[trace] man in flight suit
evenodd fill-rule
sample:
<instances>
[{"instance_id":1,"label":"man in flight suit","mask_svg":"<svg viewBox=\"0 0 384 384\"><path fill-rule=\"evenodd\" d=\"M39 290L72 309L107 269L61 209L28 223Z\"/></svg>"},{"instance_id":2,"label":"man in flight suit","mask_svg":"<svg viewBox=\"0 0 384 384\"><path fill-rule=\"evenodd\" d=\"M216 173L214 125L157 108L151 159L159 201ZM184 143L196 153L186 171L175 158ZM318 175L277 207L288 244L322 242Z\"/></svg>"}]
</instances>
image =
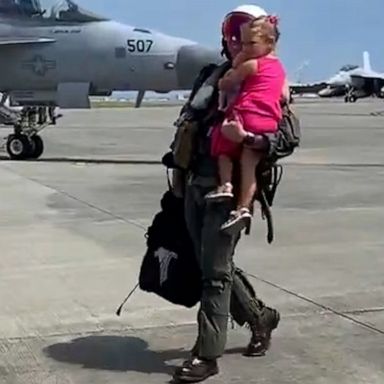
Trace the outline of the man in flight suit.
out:
<instances>
[{"instance_id":1,"label":"man in flight suit","mask_svg":"<svg viewBox=\"0 0 384 384\"><path fill-rule=\"evenodd\" d=\"M214 204L207 204L204 196L217 187L217 168L215 160L210 156L210 139L207 133L218 113L217 93L212 96L214 103L210 104L209 111L205 111L202 117L198 118L199 127L197 151L192 168L188 175L185 190L185 216L189 232L194 244L202 272L203 290L198 317L198 335L197 340L191 352L191 358L184 362L174 373L174 380L181 382L198 382L218 373L217 359L223 355L225 348L230 314L239 326L248 326L252 333L250 342L243 355L258 356L265 354L269 347L272 332L278 325L280 317L276 310L268 307L257 297L251 285L242 271L234 266L233 257L240 235L232 236L222 233L220 228L233 208L230 203ZM221 77L230 67L230 60L239 50L239 45L235 43L233 36L239 36L240 25L248 20L267 16L267 12L258 6L246 5L237 8L226 16L224 23L227 32L223 37L223 53L229 61L221 66ZM238 130L226 132L228 137L258 149L271 144L264 141L260 142L251 134ZM188 111L193 105L199 90L203 88L202 84L212 70L205 68L197 79L190 98L181 113Z\"/></svg>"}]
</instances>

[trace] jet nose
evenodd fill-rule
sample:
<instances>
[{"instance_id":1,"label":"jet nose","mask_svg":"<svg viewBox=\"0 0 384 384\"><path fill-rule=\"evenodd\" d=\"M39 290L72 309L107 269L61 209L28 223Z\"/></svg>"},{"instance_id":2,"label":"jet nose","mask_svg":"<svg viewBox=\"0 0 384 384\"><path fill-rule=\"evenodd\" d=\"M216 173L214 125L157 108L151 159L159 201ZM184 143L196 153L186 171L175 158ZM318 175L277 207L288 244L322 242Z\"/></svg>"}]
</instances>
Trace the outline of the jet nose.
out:
<instances>
[{"instance_id":1,"label":"jet nose","mask_svg":"<svg viewBox=\"0 0 384 384\"><path fill-rule=\"evenodd\" d=\"M180 48L177 55L176 70L178 81L179 89L191 89L197 76L203 67L211 63L218 64L223 62L224 60L219 51L210 49L195 43L194 45L185 45Z\"/></svg>"}]
</instances>

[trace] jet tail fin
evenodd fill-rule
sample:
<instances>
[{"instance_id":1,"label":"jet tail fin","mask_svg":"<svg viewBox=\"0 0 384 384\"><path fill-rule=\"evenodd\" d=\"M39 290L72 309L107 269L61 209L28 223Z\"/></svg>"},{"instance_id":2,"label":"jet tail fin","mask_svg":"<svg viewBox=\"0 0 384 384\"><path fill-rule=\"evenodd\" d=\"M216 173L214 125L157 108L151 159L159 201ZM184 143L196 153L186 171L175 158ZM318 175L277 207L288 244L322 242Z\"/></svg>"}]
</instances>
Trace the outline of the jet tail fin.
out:
<instances>
[{"instance_id":1,"label":"jet tail fin","mask_svg":"<svg viewBox=\"0 0 384 384\"><path fill-rule=\"evenodd\" d=\"M370 72L372 71L370 60L370 56L369 52L365 51L363 54L363 67L365 71Z\"/></svg>"}]
</instances>

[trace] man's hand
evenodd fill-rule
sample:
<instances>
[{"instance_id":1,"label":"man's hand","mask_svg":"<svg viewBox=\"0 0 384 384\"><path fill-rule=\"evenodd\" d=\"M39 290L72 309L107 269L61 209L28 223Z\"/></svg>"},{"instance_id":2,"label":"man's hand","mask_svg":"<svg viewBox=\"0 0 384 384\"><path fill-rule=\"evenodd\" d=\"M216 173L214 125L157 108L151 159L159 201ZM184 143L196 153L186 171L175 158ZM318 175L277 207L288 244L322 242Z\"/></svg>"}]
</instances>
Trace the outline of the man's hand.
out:
<instances>
[{"instance_id":1,"label":"man's hand","mask_svg":"<svg viewBox=\"0 0 384 384\"><path fill-rule=\"evenodd\" d=\"M222 134L228 139L234 142L238 143L242 143L247 134L246 132L238 122L225 120L223 123L221 130L222 130Z\"/></svg>"}]
</instances>

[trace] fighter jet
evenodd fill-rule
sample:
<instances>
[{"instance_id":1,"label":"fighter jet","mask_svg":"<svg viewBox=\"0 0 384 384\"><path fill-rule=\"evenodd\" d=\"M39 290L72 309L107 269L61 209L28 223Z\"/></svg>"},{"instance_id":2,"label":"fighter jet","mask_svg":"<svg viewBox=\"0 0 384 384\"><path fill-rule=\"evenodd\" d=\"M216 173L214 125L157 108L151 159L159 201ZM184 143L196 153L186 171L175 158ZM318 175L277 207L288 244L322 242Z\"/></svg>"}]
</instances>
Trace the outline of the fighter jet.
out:
<instances>
[{"instance_id":1,"label":"fighter jet","mask_svg":"<svg viewBox=\"0 0 384 384\"><path fill-rule=\"evenodd\" d=\"M374 95L378 97L382 97L384 82L384 75L376 72L372 70L370 62L370 57L368 52L363 52L363 67L352 65L343 66L338 73L325 82L328 86L319 92L319 96L324 97L344 96L345 102L356 102L357 99L367 97Z\"/></svg>"},{"instance_id":2,"label":"fighter jet","mask_svg":"<svg viewBox=\"0 0 384 384\"><path fill-rule=\"evenodd\" d=\"M114 91L138 91L137 106L140 106L146 90L164 93L174 90L191 90L193 81L202 67L210 63L218 63L223 60L219 52L204 47L193 41L164 34L153 30L125 25L85 10L72 0L0 0L0 92L8 96L12 105L27 106L58 106L62 108L90 108L89 96L109 95ZM43 143L38 133L41 127L31 127L25 124L25 114L18 114L6 108L4 102L0 107L0 119L14 122L15 132L7 138L7 151L12 159L38 158L43 153Z\"/></svg>"},{"instance_id":3,"label":"fighter jet","mask_svg":"<svg viewBox=\"0 0 384 384\"><path fill-rule=\"evenodd\" d=\"M348 96L350 101L354 102L359 98L374 96L381 98L383 97L384 89L384 73L379 73L371 69L370 57L368 52L364 52L364 67L362 71L358 71L350 74L351 82Z\"/></svg>"}]
</instances>

